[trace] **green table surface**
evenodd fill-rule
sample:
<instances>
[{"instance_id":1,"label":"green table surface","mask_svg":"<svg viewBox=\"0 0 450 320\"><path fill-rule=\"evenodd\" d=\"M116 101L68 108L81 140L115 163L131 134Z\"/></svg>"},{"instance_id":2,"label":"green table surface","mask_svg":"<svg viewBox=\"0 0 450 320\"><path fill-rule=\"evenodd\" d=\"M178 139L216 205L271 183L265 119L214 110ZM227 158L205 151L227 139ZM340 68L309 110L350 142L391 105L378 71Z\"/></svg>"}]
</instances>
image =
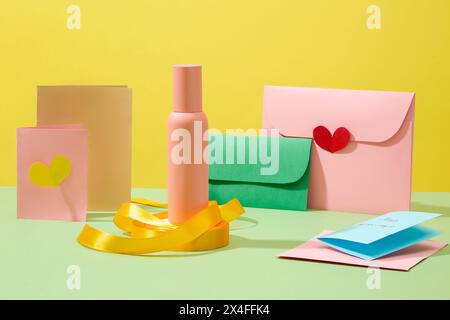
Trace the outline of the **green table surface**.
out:
<instances>
[{"instance_id":1,"label":"green table surface","mask_svg":"<svg viewBox=\"0 0 450 320\"><path fill-rule=\"evenodd\" d=\"M0 187L0 239L1 247L0 298L7 299L219 299L450 299L450 250L448 246L407 272L386 270L379 270L379 288L369 289L367 284L373 274L363 267L351 266L277 258L278 254L300 244L325 229L335 230L368 219L371 215L325 211L313 211L303 212L247 208L245 215L231 224L230 243L228 247L212 251L183 253L167 252L146 256L132 256L98 252L81 246L75 240L84 223L16 219L16 188ZM443 216L424 224L444 232L434 240L449 242L450 238L450 193L414 193L413 198L413 211L442 212ZM113 212L97 212L88 214L88 223L105 231L121 234L112 223ZM167 198L164 189L133 189L133 195L163 201ZM70 290L67 286L68 275L67 270L70 265L78 266L80 271L80 290Z\"/></svg>"}]
</instances>

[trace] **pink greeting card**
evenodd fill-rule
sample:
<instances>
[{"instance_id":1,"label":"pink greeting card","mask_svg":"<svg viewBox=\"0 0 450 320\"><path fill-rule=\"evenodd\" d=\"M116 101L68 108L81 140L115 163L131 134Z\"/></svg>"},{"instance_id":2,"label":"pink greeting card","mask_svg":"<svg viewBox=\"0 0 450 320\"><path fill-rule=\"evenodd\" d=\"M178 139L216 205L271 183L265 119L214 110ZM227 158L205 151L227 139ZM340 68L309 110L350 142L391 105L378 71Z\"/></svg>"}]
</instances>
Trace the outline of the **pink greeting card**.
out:
<instances>
[{"instance_id":1,"label":"pink greeting card","mask_svg":"<svg viewBox=\"0 0 450 320\"><path fill-rule=\"evenodd\" d=\"M286 258L327 262L360 266L373 267L396 270L407 271L423 260L434 254L441 249L448 245L447 243L431 241L424 241L420 243L403 249L378 259L372 260L366 260L349 255L332 248L317 239L317 237L324 236L332 233L334 231L325 230L312 239L286 252L282 253L279 257Z\"/></svg>"},{"instance_id":2,"label":"pink greeting card","mask_svg":"<svg viewBox=\"0 0 450 320\"><path fill-rule=\"evenodd\" d=\"M81 125L72 125L47 126L31 128L17 128L17 217L28 219L41 219L75 221L86 221L87 203L87 185L88 159L87 130Z\"/></svg>"}]
</instances>

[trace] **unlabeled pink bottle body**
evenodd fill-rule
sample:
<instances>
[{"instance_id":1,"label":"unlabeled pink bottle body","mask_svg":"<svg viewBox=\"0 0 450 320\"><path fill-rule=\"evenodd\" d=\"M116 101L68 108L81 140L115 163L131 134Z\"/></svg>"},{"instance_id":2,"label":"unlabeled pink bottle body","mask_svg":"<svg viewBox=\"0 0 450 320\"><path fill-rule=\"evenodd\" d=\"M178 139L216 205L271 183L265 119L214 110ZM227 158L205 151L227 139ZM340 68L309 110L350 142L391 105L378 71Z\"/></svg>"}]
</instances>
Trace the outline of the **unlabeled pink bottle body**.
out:
<instances>
[{"instance_id":1,"label":"unlabeled pink bottle body","mask_svg":"<svg viewBox=\"0 0 450 320\"><path fill-rule=\"evenodd\" d=\"M179 225L200 211L208 206L209 193L208 178L208 165L203 156L208 143L202 139L208 128L207 116L202 112L201 89L201 66L195 65L176 65L174 69L174 107L168 119L167 128L168 172L168 217L170 222Z\"/></svg>"}]
</instances>

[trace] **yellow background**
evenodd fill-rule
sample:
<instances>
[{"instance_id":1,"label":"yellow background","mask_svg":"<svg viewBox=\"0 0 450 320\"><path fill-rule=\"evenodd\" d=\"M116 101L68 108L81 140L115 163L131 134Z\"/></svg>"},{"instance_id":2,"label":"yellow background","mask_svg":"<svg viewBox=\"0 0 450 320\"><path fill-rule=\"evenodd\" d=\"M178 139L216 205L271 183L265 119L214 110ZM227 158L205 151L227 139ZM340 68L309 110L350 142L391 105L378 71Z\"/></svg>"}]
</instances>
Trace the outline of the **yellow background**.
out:
<instances>
[{"instance_id":1,"label":"yellow background","mask_svg":"<svg viewBox=\"0 0 450 320\"><path fill-rule=\"evenodd\" d=\"M18 1L0 0L0 185L15 185L15 128L35 125L36 84L127 84L133 88L133 186L165 187L165 124L171 105L171 66L176 63L201 63L204 67L204 106L212 128L259 128L261 124L263 84L280 85L406 91L417 92L416 109L413 186L414 191L450 191L450 127L450 0L444 0L227 0L90 0L66 1L62 0ZM367 8L371 3L381 7L381 30L369 30L366 26ZM72 3L81 7L81 30L67 30L67 8Z\"/></svg>"}]
</instances>

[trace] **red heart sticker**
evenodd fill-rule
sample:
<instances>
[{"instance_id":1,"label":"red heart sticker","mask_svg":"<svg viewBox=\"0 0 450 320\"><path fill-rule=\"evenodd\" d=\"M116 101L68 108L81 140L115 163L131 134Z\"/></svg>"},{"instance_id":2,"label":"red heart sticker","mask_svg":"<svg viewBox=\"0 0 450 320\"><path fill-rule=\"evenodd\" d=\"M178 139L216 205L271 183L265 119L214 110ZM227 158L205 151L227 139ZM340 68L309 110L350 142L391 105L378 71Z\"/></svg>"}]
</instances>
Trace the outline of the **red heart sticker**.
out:
<instances>
[{"instance_id":1,"label":"red heart sticker","mask_svg":"<svg viewBox=\"0 0 450 320\"><path fill-rule=\"evenodd\" d=\"M336 130L332 136L330 132L325 126L319 126L314 129L313 134L314 140L321 148L330 152L334 153L345 148L348 144L350 140L350 133L345 127L341 127Z\"/></svg>"}]
</instances>

